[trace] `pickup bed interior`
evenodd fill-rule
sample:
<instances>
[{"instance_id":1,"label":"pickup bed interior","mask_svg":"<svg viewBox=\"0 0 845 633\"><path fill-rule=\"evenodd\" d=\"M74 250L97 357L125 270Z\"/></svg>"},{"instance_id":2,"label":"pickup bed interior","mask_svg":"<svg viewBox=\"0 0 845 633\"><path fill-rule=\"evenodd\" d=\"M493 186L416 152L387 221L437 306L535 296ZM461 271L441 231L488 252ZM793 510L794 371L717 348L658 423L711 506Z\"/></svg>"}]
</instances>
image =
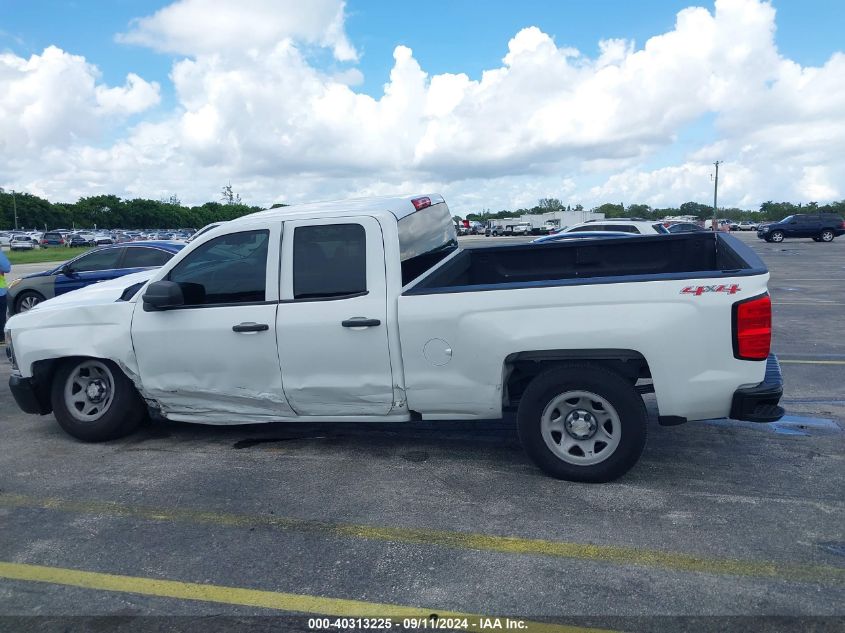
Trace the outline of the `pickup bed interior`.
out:
<instances>
[{"instance_id":1,"label":"pickup bed interior","mask_svg":"<svg viewBox=\"0 0 845 633\"><path fill-rule=\"evenodd\" d=\"M405 291L407 295L506 289L520 287L647 281L701 277L740 276L766 273L766 267L753 251L735 238L725 234L698 233L599 239L465 249Z\"/></svg>"}]
</instances>

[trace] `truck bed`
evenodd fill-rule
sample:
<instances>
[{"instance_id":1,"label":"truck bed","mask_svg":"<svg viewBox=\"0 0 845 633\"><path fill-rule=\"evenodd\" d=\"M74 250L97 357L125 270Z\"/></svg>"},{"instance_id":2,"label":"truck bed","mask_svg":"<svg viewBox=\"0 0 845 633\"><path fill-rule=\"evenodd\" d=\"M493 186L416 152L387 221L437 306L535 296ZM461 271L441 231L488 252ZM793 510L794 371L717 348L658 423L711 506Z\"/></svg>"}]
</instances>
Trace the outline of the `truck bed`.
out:
<instances>
[{"instance_id":1,"label":"truck bed","mask_svg":"<svg viewBox=\"0 0 845 633\"><path fill-rule=\"evenodd\" d=\"M644 236L635 238L616 238L477 248L462 250L405 290L404 295L411 295L534 287L679 279L732 277L765 274L766 267L753 251L737 239L726 234L689 233L685 234Z\"/></svg>"}]
</instances>

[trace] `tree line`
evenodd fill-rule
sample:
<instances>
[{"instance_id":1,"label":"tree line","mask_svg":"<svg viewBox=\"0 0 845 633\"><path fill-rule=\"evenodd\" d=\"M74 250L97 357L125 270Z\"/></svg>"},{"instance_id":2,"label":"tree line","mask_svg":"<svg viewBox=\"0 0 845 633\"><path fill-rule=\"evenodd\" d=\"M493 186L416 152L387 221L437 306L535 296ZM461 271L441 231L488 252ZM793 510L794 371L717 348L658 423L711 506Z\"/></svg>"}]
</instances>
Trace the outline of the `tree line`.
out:
<instances>
[{"instance_id":1,"label":"tree line","mask_svg":"<svg viewBox=\"0 0 845 633\"><path fill-rule=\"evenodd\" d=\"M197 206L183 206L176 195L163 200L139 199L123 199L114 195L85 196L74 203L54 203L33 194L0 190L0 230L9 230L15 228L15 212L17 216L17 226L22 229L48 230L57 228L78 229L116 229L199 228L212 222L229 220L262 210L262 207L246 205L242 203L239 195L233 192L228 184L223 190L221 202L210 202ZM272 208L286 205L276 204Z\"/></svg>"},{"instance_id":2,"label":"tree line","mask_svg":"<svg viewBox=\"0 0 845 633\"><path fill-rule=\"evenodd\" d=\"M831 213L845 217L845 200L820 205L816 202L800 203L766 201L756 211L731 207L724 208L720 207L717 214L720 219L764 221L777 221L796 213ZM713 209L712 205L689 201L675 207L656 208L643 204L630 204L630 205L607 203L591 208L591 212L602 213L607 217L643 218L649 220L656 220L671 216L690 215L703 220L713 218ZM466 219L472 221L484 221L494 219L500 219L528 214L538 214L567 211L582 212L586 209L580 204L574 206L566 205L556 198L544 198L539 200L537 205L529 209L506 210L467 214Z\"/></svg>"},{"instance_id":3,"label":"tree line","mask_svg":"<svg viewBox=\"0 0 845 633\"><path fill-rule=\"evenodd\" d=\"M199 228L212 222L229 220L262 210L262 207L245 205L229 184L223 187L220 202L208 202L198 206L184 206L176 196L160 200L138 198L122 199L114 194L84 197L73 203L52 203L34 194L5 191L0 187L0 231L15 228L15 208L17 213L17 226L22 229L91 228L114 229ZM734 208L719 208L718 217L736 220L779 220L794 213L833 213L840 216L845 215L845 200L820 205L816 203L764 202L757 211ZM668 216L691 215L703 219L712 218L712 206L696 202L686 202L677 207L654 208L643 204L619 204L607 203L590 209L607 217L640 217L646 219L660 219ZM523 215L563 211L584 212L583 205L568 206L555 198L543 198L532 208L467 214L466 219L483 221ZM271 208L286 206L276 203Z\"/></svg>"}]
</instances>

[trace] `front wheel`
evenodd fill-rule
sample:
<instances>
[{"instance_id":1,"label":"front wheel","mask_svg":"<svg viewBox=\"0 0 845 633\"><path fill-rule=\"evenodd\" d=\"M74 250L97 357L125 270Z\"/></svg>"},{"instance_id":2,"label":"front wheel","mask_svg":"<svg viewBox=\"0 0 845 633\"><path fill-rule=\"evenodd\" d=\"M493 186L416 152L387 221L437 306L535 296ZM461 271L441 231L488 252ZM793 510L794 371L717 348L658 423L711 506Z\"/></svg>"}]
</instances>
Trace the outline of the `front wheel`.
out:
<instances>
[{"instance_id":1,"label":"front wheel","mask_svg":"<svg viewBox=\"0 0 845 633\"><path fill-rule=\"evenodd\" d=\"M778 243L782 242L784 239L784 233L780 231L774 231L773 233L772 231L770 238L772 242Z\"/></svg>"},{"instance_id":2,"label":"front wheel","mask_svg":"<svg viewBox=\"0 0 845 633\"><path fill-rule=\"evenodd\" d=\"M819 237L821 242L832 242L835 236L832 230L827 229L822 231Z\"/></svg>"},{"instance_id":3,"label":"front wheel","mask_svg":"<svg viewBox=\"0 0 845 633\"><path fill-rule=\"evenodd\" d=\"M630 382L620 375L597 365L577 364L545 372L537 376L524 391L518 410L518 431L525 451L538 467L554 478L586 482L607 482L622 476L637 462L644 448L647 434L647 414L642 398Z\"/></svg>"},{"instance_id":4,"label":"front wheel","mask_svg":"<svg viewBox=\"0 0 845 633\"><path fill-rule=\"evenodd\" d=\"M43 301L44 301L44 297L40 293L33 291L24 291L18 295L15 301L15 313L19 313L28 311Z\"/></svg>"},{"instance_id":5,"label":"front wheel","mask_svg":"<svg viewBox=\"0 0 845 633\"><path fill-rule=\"evenodd\" d=\"M60 426L69 434L78 439L89 442L97 442L119 438L132 432L145 416L145 407L133 384L112 361L87 358L67 360L58 368L52 384L51 397L54 414Z\"/></svg>"}]
</instances>

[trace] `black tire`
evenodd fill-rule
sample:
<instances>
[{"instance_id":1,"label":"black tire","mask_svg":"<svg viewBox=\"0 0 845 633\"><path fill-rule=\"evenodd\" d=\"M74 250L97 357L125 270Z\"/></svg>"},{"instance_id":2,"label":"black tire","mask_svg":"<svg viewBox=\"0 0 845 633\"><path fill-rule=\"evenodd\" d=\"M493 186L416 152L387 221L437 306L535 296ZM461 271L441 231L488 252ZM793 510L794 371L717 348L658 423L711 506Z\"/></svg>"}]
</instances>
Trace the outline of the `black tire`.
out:
<instances>
[{"instance_id":1,"label":"black tire","mask_svg":"<svg viewBox=\"0 0 845 633\"><path fill-rule=\"evenodd\" d=\"M533 379L524 392L519 405L517 416L519 436L524 450L539 468L552 477L573 481L597 483L611 481L625 474L638 460L646 444L648 416L642 398L630 381L619 374L600 366L586 363L580 363L546 371ZM544 438L542 424L543 415L547 407L560 395L572 391L589 392L606 400L615 410L618 416L621 433L618 444L609 456L597 463L584 465L569 463L552 451Z\"/></svg>"},{"instance_id":2,"label":"black tire","mask_svg":"<svg viewBox=\"0 0 845 633\"><path fill-rule=\"evenodd\" d=\"M86 442L100 442L120 438L134 431L146 415L146 407L132 383L118 367L115 363L107 360L84 358L68 359L61 364L55 373L51 387L51 399L54 415L59 424L69 435ZM65 387L77 368L90 361L101 363L108 368L114 381L112 398L109 405L99 418L93 421L81 421L72 414L66 402Z\"/></svg>"},{"instance_id":3,"label":"black tire","mask_svg":"<svg viewBox=\"0 0 845 633\"><path fill-rule=\"evenodd\" d=\"M36 301L30 307L44 301L45 297L41 294L35 291L23 291L15 298L14 307L14 314L17 314L26 311L31 308L24 308L23 306L26 300L29 299Z\"/></svg>"},{"instance_id":4,"label":"black tire","mask_svg":"<svg viewBox=\"0 0 845 633\"><path fill-rule=\"evenodd\" d=\"M820 233L819 237L819 241L823 242L828 243L833 241L835 237L834 231L829 229L825 229Z\"/></svg>"},{"instance_id":5,"label":"black tire","mask_svg":"<svg viewBox=\"0 0 845 633\"><path fill-rule=\"evenodd\" d=\"M770 235L771 242L772 241L776 243L779 243L783 241L785 237L785 234L781 231L773 231Z\"/></svg>"}]
</instances>

